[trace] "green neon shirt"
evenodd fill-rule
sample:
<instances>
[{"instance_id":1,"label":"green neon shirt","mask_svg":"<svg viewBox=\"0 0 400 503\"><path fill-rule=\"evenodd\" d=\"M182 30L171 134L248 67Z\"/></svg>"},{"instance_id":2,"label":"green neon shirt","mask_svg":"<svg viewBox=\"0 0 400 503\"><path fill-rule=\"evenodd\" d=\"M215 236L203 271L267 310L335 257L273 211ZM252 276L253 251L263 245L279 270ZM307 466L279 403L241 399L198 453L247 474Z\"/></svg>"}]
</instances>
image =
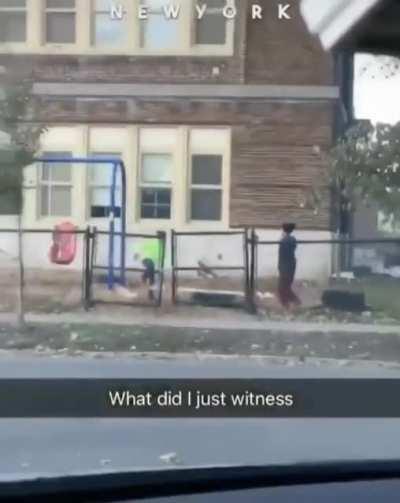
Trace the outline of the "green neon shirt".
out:
<instances>
[{"instance_id":1,"label":"green neon shirt","mask_svg":"<svg viewBox=\"0 0 400 503\"><path fill-rule=\"evenodd\" d=\"M137 243L134 247L134 252L140 255L140 259L151 259L156 265L159 263L161 255L161 241L157 239L144 239Z\"/></svg>"}]
</instances>

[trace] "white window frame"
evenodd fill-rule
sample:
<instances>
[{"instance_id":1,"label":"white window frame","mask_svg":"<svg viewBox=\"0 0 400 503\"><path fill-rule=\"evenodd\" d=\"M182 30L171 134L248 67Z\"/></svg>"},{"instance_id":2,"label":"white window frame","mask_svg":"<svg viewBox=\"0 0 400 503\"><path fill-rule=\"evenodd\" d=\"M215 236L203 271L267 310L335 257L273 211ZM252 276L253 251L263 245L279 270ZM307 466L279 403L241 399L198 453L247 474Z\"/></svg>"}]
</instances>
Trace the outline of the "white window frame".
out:
<instances>
[{"instance_id":1,"label":"white window frame","mask_svg":"<svg viewBox=\"0 0 400 503\"><path fill-rule=\"evenodd\" d=\"M48 8L47 5L47 0L43 0L42 13L42 28L41 32L43 45L46 47L63 47L76 46L78 39L78 20L80 15L79 8L80 4L78 0L74 0L74 7ZM52 14L74 14L74 42L52 42L48 41L47 24L48 16Z\"/></svg>"},{"instance_id":2,"label":"white window frame","mask_svg":"<svg viewBox=\"0 0 400 503\"><path fill-rule=\"evenodd\" d=\"M70 153L74 158L85 158L92 154L121 153L126 169L127 222L128 230L150 232L174 228L185 230L229 230L230 195L231 129L227 126L200 126L155 124L146 126L137 124L123 125L114 123L93 125L59 124L50 125L41 140L41 156L64 152ZM82 166L71 165L71 180L65 184L71 185L72 203L72 215L64 217L48 216L41 216L41 183L40 162L24 168L24 220L29 227L47 228L65 218L81 227L92 223L103 230L107 230L108 220L104 218L90 218L91 212L89 194L90 187L89 170ZM222 210L223 217L221 221L190 220L191 206L191 154L208 155L223 155ZM160 188L168 188L171 192L171 219L141 219L141 208L140 157L142 153L171 155L173 161L170 185L160 184ZM199 139L192 142L190 135L200 131L209 131L211 141ZM151 132L144 136L141 143L142 130ZM215 137L221 133L221 138Z\"/></svg>"},{"instance_id":3,"label":"white window frame","mask_svg":"<svg viewBox=\"0 0 400 503\"><path fill-rule=\"evenodd\" d=\"M20 46L25 47L27 43L28 39L28 25L29 21L28 10L28 1L26 0L24 7L0 7L0 16L5 13L7 14L20 13L24 13L25 17L25 41L20 42L10 41L0 42L0 46L4 45L5 46Z\"/></svg>"},{"instance_id":4,"label":"white window frame","mask_svg":"<svg viewBox=\"0 0 400 503\"><path fill-rule=\"evenodd\" d=\"M98 14L106 14L107 11L97 9L96 0L87 0L90 5L90 11L88 12L90 27L89 26L90 50L99 53L113 54L114 53L119 54L122 52L129 52L131 47L131 51L135 46L135 34L134 32L135 28L132 21L132 15L133 11L132 6L129 2L124 6L125 14L124 22L125 38L125 43L118 46L114 45L100 44L96 44L95 37L96 39L96 18ZM110 22L116 23L121 22L118 20L110 20Z\"/></svg>"},{"instance_id":5,"label":"white window frame","mask_svg":"<svg viewBox=\"0 0 400 503\"><path fill-rule=\"evenodd\" d=\"M107 45L97 44L96 41L96 29L97 19L98 15L103 15L108 13L108 11L102 10L97 8L97 0L92 0L91 13L91 28L90 32L91 38L91 45L96 48L107 47Z\"/></svg>"},{"instance_id":6,"label":"white window frame","mask_svg":"<svg viewBox=\"0 0 400 503\"><path fill-rule=\"evenodd\" d=\"M187 133L187 144L188 146L186 160L187 169L186 180L187 178L186 189L186 225L191 229L225 229L229 228L230 210L230 192L231 172L230 168L231 162L231 129L226 127L201 126L199 127L189 127ZM192 155L218 155L222 156L222 175L221 185L217 186L209 185L205 185L202 187L212 189L217 188L221 189L221 220L192 220L191 215L191 208L192 202L191 197L192 188L200 188L199 185L192 185ZM211 131L209 130L223 131L226 136L225 141L221 143L218 147L212 145L204 144L200 146L192 146L191 139L192 132L201 131Z\"/></svg>"},{"instance_id":7,"label":"white window frame","mask_svg":"<svg viewBox=\"0 0 400 503\"><path fill-rule=\"evenodd\" d=\"M140 143L138 147L139 151L138 174L139 177L138 182L138 219L142 222L170 222L173 218L174 183L173 174L174 157L174 153L165 149L158 150L157 148L153 149L147 148L142 149ZM142 217L142 189L166 190L164 189L170 190L170 214L169 218L146 218ZM171 157L172 165L170 182L166 183L156 182L146 182L142 181L143 157L147 155L162 155Z\"/></svg>"},{"instance_id":8,"label":"white window frame","mask_svg":"<svg viewBox=\"0 0 400 503\"><path fill-rule=\"evenodd\" d=\"M150 49L144 45L144 27L146 22L145 20L137 24L139 38L139 42L140 50L147 53L156 52L166 52L170 51L174 49L173 47L166 48L165 50L161 49ZM175 4L180 6L180 14L179 18L175 21L178 33L178 40L182 39L183 23L184 13L183 2L177 3ZM152 16L158 16L163 15L163 8L155 9L149 8L148 19L150 20ZM141 5L146 6L148 0L139 0ZM171 0L171 5L174 2ZM167 19L166 22L170 22ZM179 40L178 45L179 47Z\"/></svg>"},{"instance_id":9,"label":"white window frame","mask_svg":"<svg viewBox=\"0 0 400 503\"><path fill-rule=\"evenodd\" d=\"M234 33L236 20L227 20L227 37L225 45L209 44L195 45L195 21L196 11L195 7L197 0L166 0L166 3L179 3L181 7L178 24L179 36L178 46L172 48L150 49L140 46L141 30L140 23L145 22L138 19L140 0L119 0L125 5L126 17L127 41L120 46L94 45L94 21L93 17L95 5L92 0L75 0L75 8L55 9L46 9L46 0L26 0L26 23L27 39L25 43L0 43L0 53L47 54L82 55L109 55L146 56L204 56L211 57L232 56L234 52ZM75 12L75 43L59 43L47 42L47 14L53 12ZM235 0L225 0L231 5L235 4L239 12L239 3Z\"/></svg>"},{"instance_id":10,"label":"white window frame","mask_svg":"<svg viewBox=\"0 0 400 503\"><path fill-rule=\"evenodd\" d=\"M235 19L226 19L226 39L225 44L199 44L196 42L197 20L196 0L192 4L192 12L191 45L194 53L198 55L206 55L214 53L220 55L233 55L234 49L234 41ZM235 0L225 0L227 7L236 7L239 14L239 6ZM223 9L219 8L210 8L206 10L205 16L208 13L218 13L222 14Z\"/></svg>"},{"instance_id":11,"label":"white window frame","mask_svg":"<svg viewBox=\"0 0 400 503\"><path fill-rule=\"evenodd\" d=\"M38 171L38 205L37 210L38 218L42 220L46 219L69 218L73 218L73 190L74 186L73 181L73 169L71 164L70 166L70 182L55 181L51 180L51 175L48 181L43 179L43 173L44 163L40 163ZM51 195L53 187L66 187L70 189L70 214L62 215L54 215L50 212L51 208ZM47 215L42 215L42 206L43 196L42 191L43 187L48 187L48 208L49 210ZM51 151L47 150L44 154L45 157L49 157L64 152L69 154L73 158L73 151L60 150ZM48 163L50 167L49 173L51 174L51 167L54 163Z\"/></svg>"},{"instance_id":12,"label":"white window frame","mask_svg":"<svg viewBox=\"0 0 400 503\"><path fill-rule=\"evenodd\" d=\"M206 153L203 152L199 153L195 151L198 149L193 149L195 150L190 152L188 161L189 177L189 185L188 206L187 210L188 216L189 221L195 223L211 222L217 224L222 222L223 218L224 178L224 155L222 152ZM214 191L218 190L220 192L221 202L221 211L220 218L211 220L204 219L194 219L192 213L192 192L195 190ZM221 181L219 185L211 184L193 184L193 156L217 156L221 158Z\"/></svg>"},{"instance_id":13,"label":"white window frame","mask_svg":"<svg viewBox=\"0 0 400 503\"><path fill-rule=\"evenodd\" d=\"M89 164L87 170L88 168L87 179L87 211L86 220L97 220L101 222L106 221L109 217L106 216L102 217L95 217L91 215L92 209L92 191L96 189L106 189L110 191L111 185L105 185L92 183L90 174L92 173L89 171L95 169L93 164ZM92 149L90 149L87 156L90 158L94 158L94 156L98 156L104 158L119 157L117 158L122 159L122 152L118 151L110 152L111 151L106 152ZM116 187L120 192L120 198L122 195L121 190L121 186L117 183ZM107 169L108 164L104 164L102 168ZM112 170L111 164L108 169ZM117 175L118 177L119 168ZM122 213L122 207L121 210Z\"/></svg>"}]
</instances>

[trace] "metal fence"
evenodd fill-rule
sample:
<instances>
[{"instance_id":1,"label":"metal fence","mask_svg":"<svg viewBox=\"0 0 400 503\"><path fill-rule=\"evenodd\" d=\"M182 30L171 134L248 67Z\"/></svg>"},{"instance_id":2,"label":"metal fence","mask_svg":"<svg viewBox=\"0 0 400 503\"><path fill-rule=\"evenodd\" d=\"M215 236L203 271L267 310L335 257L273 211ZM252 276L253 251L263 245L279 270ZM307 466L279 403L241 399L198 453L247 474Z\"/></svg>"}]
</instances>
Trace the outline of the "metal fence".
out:
<instances>
[{"instance_id":1,"label":"metal fence","mask_svg":"<svg viewBox=\"0 0 400 503\"><path fill-rule=\"evenodd\" d=\"M0 286L2 293L0 297L0 310L14 310L18 302L22 302L21 295L23 293L23 301L27 310L35 310L49 312L67 311L85 304L85 257L87 250L86 229L63 230L62 234L70 240L64 250L60 249L60 234L54 229L11 229L0 229Z\"/></svg>"},{"instance_id":2,"label":"metal fence","mask_svg":"<svg viewBox=\"0 0 400 503\"><path fill-rule=\"evenodd\" d=\"M89 232L89 244L86 249L87 254L86 281L87 287L85 295L85 302L86 308L102 303L119 305L156 306L161 306L164 288L164 277L166 242L166 232L159 232L152 234L141 234L129 233L125 234L123 244L125 248L126 264L123 275L120 274L121 266L117 264L110 267L110 256L100 256L99 249L107 249L107 246L100 246L103 239L106 245L109 241L110 233L92 228ZM150 254L146 255L146 246L142 242L153 243L153 259L149 258ZM118 279L110 278L110 272L117 273ZM113 233L114 238L121 237L121 233ZM139 253L141 247L145 252Z\"/></svg>"},{"instance_id":3,"label":"metal fence","mask_svg":"<svg viewBox=\"0 0 400 503\"><path fill-rule=\"evenodd\" d=\"M362 239L338 239L323 240L297 240L296 255L297 259L295 280L293 288L305 308L325 307L330 309L342 311L376 312L387 318L400 317L400 238ZM252 229L248 241L250 258L249 263L249 303L253 311L261 306L275 307L279 302L279 278L278 263L280 240L262 240L255 229ZM350 258L348 265L345 269L340 267L340 258L344 253Z\"/></svg>"},{"instance_id":4,"label":"metal fence","mask_svg":"<svg viewBox=\"0 0 400 503\"><path fill-rule=\"evenodd\" d=\"M178 232L171 230L171 260L172 268L171 291L172 303L175 304L182 301L179 296L180 284L183 274L209 274L211 278L210 283L205 289L193 288L192 301L212 305L230 306L237 295L241 297L241 305L247 308L249 291L249 262L248 231L191 232ZM227 252L235 246L234 238L238 239L236 247L239 243L242 250L241 263L225 263L217 265L216 263L203 263L199 261L195 265L185 252L185 262L183 266L180 245L185 239L193 239L192 248L198 250L202 247L209 248L218 238L229 239L225 243L225 248ZM239 282L241 288L237 292L224 289L223 281L215 277L218 272L240 275ZM207 238L211 238L213 240L207 242ZM220 260L225 260L221 255ZM190 287L185 290L190 291Z\"/></svg>"},{"instance_id":5,"label":"metal fence","mask_svg":"<svg viewBox=\"0 0 400 503\"><path fill-rule=\"evenodd\" d=\"M120 266L110 267L109 254L110 233L88 227L85 229L63 230L49 229L0 229L0 286L4 292L0 299L0 310L11 310L16 307L19 291L23 290L25 309L52 312L65 311L81 306L87 310L98 303L161 306L164 287L164 273L166 242L166 234L162 232L154 234L125 234L125 247L129 250L130 241L156 241L159 253L154 263L147 267L141 264L144 257L138 257L139 266L126 266L122 276ZM133 282L139 291L143 291L143 298L135 299L135 293L130 288ZM149 281L143 286L142 276L150 271L153 281ZM103 262L98 252L99 243L103 238ZM115 274L110 286L110 274ZM114 238L118 238L119 233L114 233ZM65 243L66 238L71 238L70 242ZM60 240L64 240L64 249Z\"/></svg>"},{"instance_id":6,"label":"metal fence","mask_svg":"<svg viewBox=\"0 0 400 503\"><path fill-rule=\"evenodd\" d=\"M101 303L122 305L161 306L165 291L166 233L140 234L125 234L125 274L120 274L119 253L114 254L116 262L110 265L108 251L110 233L87 226L87 229L62 230L64 237L73 236L66 253L59 255L57 232L53 229L0 229L0 311L9 311L16 307L20 285L20 271L24 273L22 279L26 309L50 312L67 311L82 306L86 309ZM231 305L245 307L254 312L261 306L273 307L279 303L279 280L278 261L280 241L261 239L257 229L224 232L171 232L170 253L171 268L170 297L173 304L184 302L207 305ZM324 306L346 310L361 309L382 313L382 318L400 318L400 238L388 239L329 239L315 240L297 239L297 266L294 287L305 309ZM341 257L344 253L351 258L345 270L339 267ZM119 233L114 234L114 246L120 246ZM115 272L112 289L109 276ZM207 260L199 261L203 253ZM153 261L143 261L151 256Z\"/></svg>"}]
</instances>

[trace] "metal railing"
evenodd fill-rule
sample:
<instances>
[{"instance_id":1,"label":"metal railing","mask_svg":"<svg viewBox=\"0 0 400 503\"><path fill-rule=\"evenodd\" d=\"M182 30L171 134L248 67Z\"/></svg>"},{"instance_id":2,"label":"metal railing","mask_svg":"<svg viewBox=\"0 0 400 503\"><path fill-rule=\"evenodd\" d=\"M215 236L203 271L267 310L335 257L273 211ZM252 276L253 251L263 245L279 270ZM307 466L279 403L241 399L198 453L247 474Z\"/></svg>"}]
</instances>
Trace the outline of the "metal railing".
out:
<instances>
[{"instance_id":1,"label":"metal railing","mask_svg":"<svg viewBox=\"0 0 400 503\"><path fill-rule=\"evenodd\" d=\"M67 273L77 273L80 277L80 291L81 303L85 308L86 288L86 262L85 258L86 254L88 238L88 229L62 230L43 228L0 228L0 250L1 248L2 236L8 235L17 236L21 239L19 243L16 241L10 256L15 261L19 263L18 267L23 276L20 285L25 291L27 287L31 286L29 281L34 281L27 278L26 273L39 270L51 273L63 270ZM29 235L38 236L49 236L48 248L46 251L49 263L51 262L50 251L55 242L54 237L57 232L73 235L81 239L76 244L76 254L70 263L76 263L80 262L78 250L82 247L82 255L81 266L76 268L65 267L65 264L52 263L52 268L40 267L31 259L30 266L26 265L26 256L30 254L30 250L26 245L24 238ZM62 292L62 281L53 280L51 284L59 287ZM49 301L55 303L57 300L53 295L49 294ZM35 278L36 288L41 286L40 279ZM47 279L42 282L49 287L49 280ZM25 300L33 300L25 296ZM59 280L63 277L58 275ZM59 298L58 302L62 303Z\"/></svg>"},{"instance_id":2,"label":"metal railing","mask_svg":"<svg viewBox=\"0 0 400 503\"><path fill-rule=\"evenodd\" d=\"M81 277L81 302L86 311L98 303L103 303L120 304L117 300L104 301L95 298L93 290L94 277L95 273L101 271L109 274L110 269L109 264L102 264L96 263L96 248L98 237L103 236L110 237L110 232L106 231L100 231L93 227L88 226L86 229L66 230L59 231L63 234L69 234L81 237L82 258L81 267L77 268L66 268L62 265L53 264L52 270L56 269L61 272L62 269L79 273ZM158 240L160 244L159 248L160 252L158 262L154 271L155 276L158 277L157 288L156 294L151 305L161 306L164 287L164 275L166 243L166 232L159 232L155 234L124 234L125 239L122 243L127 243L128 238L154 239ZM34 228L27 229L7 228L2 228L0 231L0 244L1 242L1 236L8 234L17 236L38 235L49 235L49 250L56 230L47 228L46 229ZM147 270L143 267L125 267L126 272L142 274ZM16 242L12 253L16 256L18 253L18 247ZM23 249L23 256L30 252L28 249ZM24 257L22 257L22 266L26 268ZM73 261L76 265L78 258L77 254ZM113 233L114 236L122 235L122 233ZM115 270L121 272L118 267L114 267ZM46 266L40 270L47 271ZM35 268L30 265L29 270ZM58 283L54 278L54 284Z\"/></svg>"},{"instance_id":3,"label":"metal railing","mask_svg":"<svg viewBox=\"0 0 400 503\"><path fill-rule=\"evenodd\" d=\"M85 269L87 272L87 282L88 286L85 298L86 310L96 304L108 303L106 304L125 305L127 303L116 300L106 301L94 298L93 291L93 280L95 272L108 272L110 269L109 265L96 263L96 250L99 236L109 236L109 232L105 231L100 231L95 228L91 228L88 232L88 237L89 243L87 247L87 266ZM154 305L159 308L162 304L165 274L166 240L166 233L160 231L154 234L134 233L128 233L124 234L124 244L125 246L130 238L134 239L155 240L159 241L159 249L158 262L155 266L154 274L158 279L158 286L156 295L151 303L137 303L133 304L143 306ZM129 267L125 266L125 273L134 273L143 274L148 270L144 267ZM114 232L114 237L121 236L121 233ZM119 271L120 267L113 267L113 270Z\"/></svg>"},{"instance_id":4,"label":"metal railing","mask_svg":"<svg viewBox=\"0 0 400 503\"><path fill-rule=\"evenodd\" d=\"M184 272L200 272L204 269L201 265L195 266L183 266L179 265L178 244L179 239L185 237L192 237L199 238L209 236L242 236L243 260L243 265L218 265L207 264L207 268L211 271L243 272L243 284L244 306L248 308L249 292L249 262L248 233L247 229L243 231L206 231L178 232L174 230L171 231L171 263L172 267L171 294L173 304L177 304L179 301L178 297L179 273Z\"/></svg>"},{"instance_id":5,"label":"metal railing","mask_svg":"<svg viewBox=\"0 0 400 503\"><path fill-rule=\"evenodd\" d=\"M355 263L353 258L356 250L365 247L369 248L374 247L378 247L383 248L391 245L400 248L400 238L356 238L352 239L346 238L334 238L332 239L325 239L309 240L299 239L296 241L297 245L297 252L303 246L311 248L316 245L326 245L330 247L331 263L331 273L335 276L340 276L340 273L346 273L337 265L335 268L335 253L339 256L342 250L347 250L352 258L352 265L348 268L350 273L359 269L369 269L368 267ZM256 305L256 298L260 276L260 263L259 259L260 253L260 248L276 247L278 249L282 241L276 240L262 240L257 233L256 229L252 228L249 234L248 242L250 259L249 260L249 291L248 298L250 309L254 312L257 310ZM275 267L278 275L278 260ZM339 264L339 259L336 263Z\"/></svg>"}]
</instances>

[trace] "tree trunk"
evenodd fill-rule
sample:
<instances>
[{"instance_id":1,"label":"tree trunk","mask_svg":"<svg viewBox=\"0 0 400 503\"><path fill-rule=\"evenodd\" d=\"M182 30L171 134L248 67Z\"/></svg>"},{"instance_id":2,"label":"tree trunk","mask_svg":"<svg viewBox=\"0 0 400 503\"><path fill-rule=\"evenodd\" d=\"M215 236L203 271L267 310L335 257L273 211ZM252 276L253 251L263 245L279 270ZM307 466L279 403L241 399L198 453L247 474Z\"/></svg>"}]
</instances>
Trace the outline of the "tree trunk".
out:
<instances>
[{"instance_id":1,"label":"tree trunk","mask_svg":"<svg viewBox=\"0 0 400 503\"><path fill-rule=\"evenodd\" d=\"M24 329L26 325L25 319L24 298L24 291L25 281L24 277L23 244L22 219L21 211L18 217L18 267L19 271L18 278L18 288L17 311L17 321L19 329Z\"/></svg>"}]
</instances>

